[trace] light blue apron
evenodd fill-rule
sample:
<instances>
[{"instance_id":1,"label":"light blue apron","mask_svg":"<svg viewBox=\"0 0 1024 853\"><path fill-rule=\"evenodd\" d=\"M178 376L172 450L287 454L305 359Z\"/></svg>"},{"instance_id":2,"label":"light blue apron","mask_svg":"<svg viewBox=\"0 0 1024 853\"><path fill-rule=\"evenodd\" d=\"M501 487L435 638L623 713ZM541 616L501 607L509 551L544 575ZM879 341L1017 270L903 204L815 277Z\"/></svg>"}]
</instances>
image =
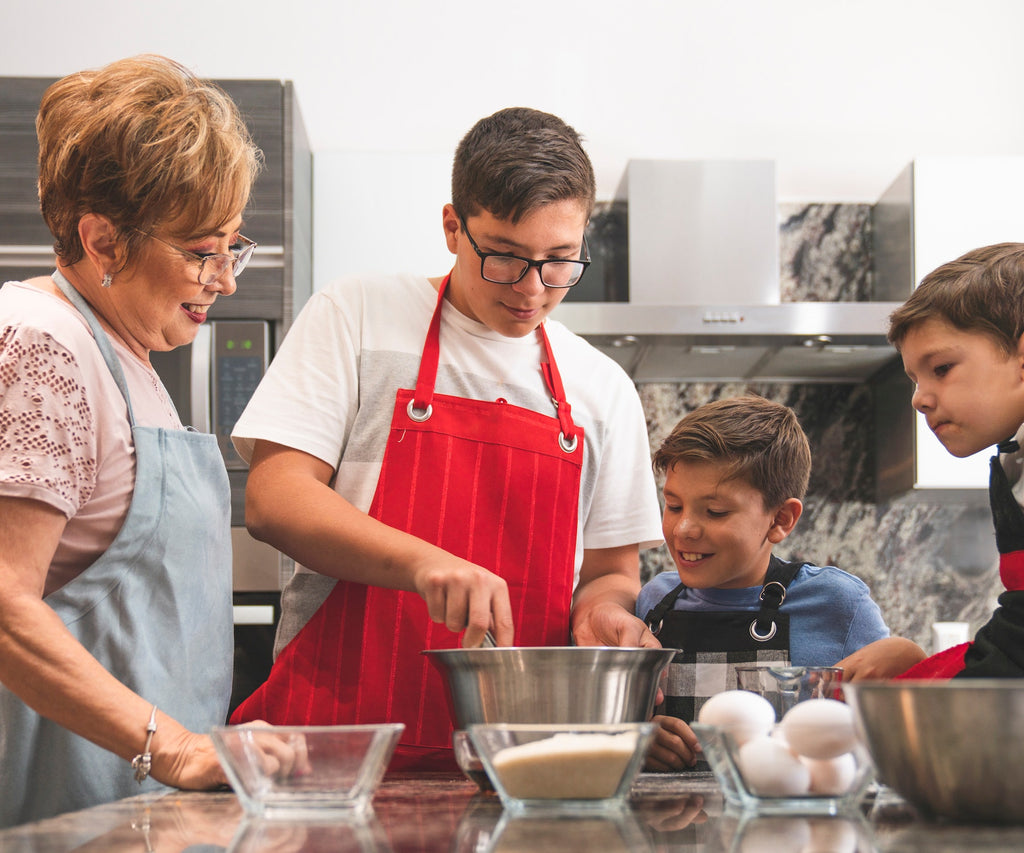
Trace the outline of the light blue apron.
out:
<instances>
[{"instance_id":1,"label":"light blue apron","mask_svg":"<svg viewBox=\"0 0 1024 853\"><path fill-rule=\"evenodd\" d=\"M225 721L230 697L233 650L229 481L214 435L135 425L123 372L110 342L84 299L59 272L52 274L55 282L87 320L105 360L127 403L136 455L135 487L123 527L105 553L83 573L45 599L83 646L126 686L196 733ZM0 827L51 816L163 787L152 779L136 784L130 763L36 714L5 688L0 685ZM140 745L148 718L137 719Z\"/></svg>"}]
</instances>

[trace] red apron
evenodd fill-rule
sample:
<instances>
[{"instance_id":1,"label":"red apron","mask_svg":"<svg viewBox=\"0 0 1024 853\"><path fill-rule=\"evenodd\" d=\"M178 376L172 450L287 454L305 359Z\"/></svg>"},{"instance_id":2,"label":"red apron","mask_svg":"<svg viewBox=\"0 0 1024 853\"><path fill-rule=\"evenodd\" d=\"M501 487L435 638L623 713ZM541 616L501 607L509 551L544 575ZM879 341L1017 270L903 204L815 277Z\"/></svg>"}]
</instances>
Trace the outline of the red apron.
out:
<instances>
[{"instance_id":1,"label":"red apron","mask_svg":"<svg viewBox=\"0 0 1024 853\"><path fill-rule=\"evenodd\" d=\"M544 326L537 328L548 360L540 365L558 417L554 418L499 401L481 401L434 394L446 277L442 282L426 339L415 392L401 388L397 393L392 423L369 515L497 573L508 583L518 646L566 645L569 641L583 430L574 425ZM274 724L349 724L398 721L407 724L391 769L456 769L451 750L451 725L444 681L421 650L457 647L460 637L430 620L424 600L414 593L339 580L318 611L279 655L266 682L233 713L232 723L261 719Z\"/></svg>"},{"instance_id":2,"label":"red apron","mask_svg":"<svg viewBox=\"0 0 1024 853\"><path fill-rule=\"evenodd\" d=\"M990 619L977 633L973 641L954 646L925 659L896 678L905 679L998 678L1024 678L1024 511L1017 502L1000 460L1000 454L1020 451L1019 443L1013 438L999 443L996 455L990 459L989 498L994 524L999 561L1000 577L1005 589L998 599L998 606Z\"/></svg>"}]
</instances>

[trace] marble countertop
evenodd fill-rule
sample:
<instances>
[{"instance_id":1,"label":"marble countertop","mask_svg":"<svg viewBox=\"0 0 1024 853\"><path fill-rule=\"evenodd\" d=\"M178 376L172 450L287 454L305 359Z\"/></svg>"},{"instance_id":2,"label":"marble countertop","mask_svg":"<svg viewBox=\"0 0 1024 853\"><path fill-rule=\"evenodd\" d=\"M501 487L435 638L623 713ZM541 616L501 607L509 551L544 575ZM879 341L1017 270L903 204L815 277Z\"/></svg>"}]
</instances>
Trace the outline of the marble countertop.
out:
<instances>
[{"instance_id":1,"label":"marble countertop","mask_svg":"<svg viewBox=\"0 0 1024 853\"><path fill-rule=\"evenodd\" d=\"M374 851L417 851L421 853L514 853L547 850L613 853L688 851L831 851L849 853L868 851L995 851L1024 849L1024 827L962 826L924 823L894 795L882 796L865 806L863 818L764 818L738 815L725 808L719 788L709 774L690 773L674 775L642 774L632 789L631 809L623 815L562 819L507 816L495 795L482 794L462 776L425 774L387 777L376 794L372 814L350 822L294 823L247 820L233 793L170 793L140 796L0 832L0 849L6 853L64 853L68 851L116 853L266 853Z\"/></svg>"}]
</instances>

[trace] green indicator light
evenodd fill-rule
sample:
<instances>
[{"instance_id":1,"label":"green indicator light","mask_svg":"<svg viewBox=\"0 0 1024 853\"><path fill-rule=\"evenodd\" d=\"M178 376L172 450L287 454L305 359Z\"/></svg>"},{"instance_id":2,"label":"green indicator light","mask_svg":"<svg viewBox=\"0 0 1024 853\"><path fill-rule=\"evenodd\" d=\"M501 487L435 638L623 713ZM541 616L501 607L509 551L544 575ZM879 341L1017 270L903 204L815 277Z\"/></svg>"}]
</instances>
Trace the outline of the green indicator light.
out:
<instances>
[{"instance_id":1,"label":"green indicator light","mask_svg":"<svg viewBox=\"0 0 1024 853\"><path fill-rule=\"evenodd\" d=\"M243 342L243 348L247 350L252 349L253 344L252 340L248 339Z\"/></svg>"},{"instance_id":2,"label":"green indicator light","mask_svg":"<svg viewBox=\"0 0 1024 853\"><path fill-rule=\"evenodd\" d=\"M229 350L234 349L235 345L235 341L230 339L225 342L225 347Z\"/></svg>"}]
</instances>

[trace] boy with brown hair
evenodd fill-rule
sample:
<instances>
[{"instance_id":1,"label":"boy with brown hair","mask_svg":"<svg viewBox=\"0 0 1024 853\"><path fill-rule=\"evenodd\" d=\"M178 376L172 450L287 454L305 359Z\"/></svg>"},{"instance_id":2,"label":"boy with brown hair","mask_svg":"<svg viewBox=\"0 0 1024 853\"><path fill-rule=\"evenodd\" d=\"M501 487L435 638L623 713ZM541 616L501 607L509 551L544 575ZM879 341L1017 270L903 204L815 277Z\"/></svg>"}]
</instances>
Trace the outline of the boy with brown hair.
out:
<instances>
[{"instance_id":1,"label":"boy with brown hair","mask_svg":"<svg viewBox=\"0 0 1024 853\"><path fill-rule=\"evenodd\" d=\"M849 664L852 673L860 660L848 657L876 641L885 641L863 656L873 670L896 674L925 655L914 643L890 637L879 609L863 581L837 568L782 560L771 553L792 531L801 515L811 467L810 445L792 409L755 395L711 402L684 416L656 452L653 467L665 475L663 533L677 570L660 574L643 587L637 602L637 615L644 619L663 646L681 649L669 668L662 714L655 717L662 727L647 763L651 769L671 770L696 763L697 740L688 726L708 697L736 686L733 669L737 664L768 663L797 666Z\"/></svg>"},{"instance_id":2,"label":"boy with brown hair","mask_svg":"<svg viewBox=\"0 0 1024 853\"><path fill-rule=\"evenodd\" d=\"M1024 421L1024 243L1001 243L973 250L927 274L909 299L891 315L888 339L900 352L906 373L916 386L911 405L924 415L937 438L954 457L965 457L995 445L997 452L991 459L989 493L1000 560L1000 574L1005 590L990 621L980 629L973 642L958 645L923 661L902 675L907 678L990 677L1024 677L1024 512L1021 508L1024 486L1021 475L1024 458L1020 448Z\"/></svg>"}]
</instances>

